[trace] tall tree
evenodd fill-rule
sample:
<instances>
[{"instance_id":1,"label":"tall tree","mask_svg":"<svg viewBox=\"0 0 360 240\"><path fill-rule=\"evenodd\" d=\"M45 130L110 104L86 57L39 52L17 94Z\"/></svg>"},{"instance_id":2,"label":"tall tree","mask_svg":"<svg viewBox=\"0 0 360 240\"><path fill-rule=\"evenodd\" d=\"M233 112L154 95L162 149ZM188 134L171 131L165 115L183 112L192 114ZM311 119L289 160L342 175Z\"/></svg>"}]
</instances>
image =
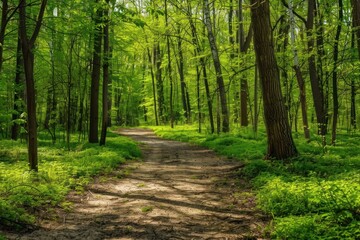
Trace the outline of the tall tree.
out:
<instances>
[{"instance_id":1,"label":"tall tree","mask_svg":"<svg viewBox=\"0 0 360 240\"><path fill-rule=\"evenodd\" d=\"M229 117L225 87L224 82L218 50L214 33L213 32L213 25L211 21L209 1L208 0L204 0L204 7L205 23L207 30L207 34L210 46L213 59L213 62L216 74L216 78L218 90L220 96L222 124L222 131L225 132L229 132L230 128Z\"/></svg>"},{"instance_id":2,"label":"tall tree","mask_svg":"<svg viewBox=\"0 0 360 240\"><path fill-rule=\"evenodd\" d=\"M14 87L15 85L14 96L14 107L13 111L12 118L13 123L11 129L11 139L16 140L18 139L18 136L20 128L20 124L18 123L20 116L20 112L24 110L23 108L24 92L23 86L25 82L24 80L23 61L21 46L20 33L19 31L18 38L16 57L16 65L15 82Z\"/></svg>"},{"instance_id":3,"label":"tall tree","mask_svg":"<svg viewBox=\"0 0 360 240\"><path fill-rule=\"evenodd\" d=\"M308 10L306 24L307 42L309 58L308 56L309 71L312 91L314 105L317 119L318 129L318 134L322 136L323 140L323 145L326 145L326 141L325 136L327 128L326 117L325 104L323 91L317 71L316 63L316 59L314 49L315 45L314 26L314 22L316 7L316 0L308 0Z\"/></svg>"},{"instance_id":4,"label":"tall tree","mask_svg":"<svg viewBox=\"0 0 360 240\"><path fill-rule=\"evenodd\" d=\"M295 43L296 38L295 29L296 24L293 9L293 0L289 0L289 7L290 23L290 27L291 41L293 53L293 68L295 72L300 91L300 102L302 114L302 117L303 127L305 139L309 140L310 138L310 134L308 120L307 107L306 92L306 88L305 81L302 74L299 62L298 52Z\"/></svg>"},{"instance_id":5,"label":"tall tree","mask_svg":"<svg viewBox=\"0 0 360 240\"><path fill-rule=\"evenodd\" d=\"M9 8L9 5L8 0L2 0L1 20L0 27L0 73L2 70L3 61L4 45L6 33L6 29L9 22L16 13L18 8L17 7L11 8Z\"/></svg>"},{"instance_id":6,"label":"tall tree","mask_svg":"<svg viewBox=\"0 0 360 240\"><path fill-rule=\"evenodd\" d=\"M103 50L104 54L103 71L103 79L102 108L102 128L101 132L100 145L105 145L106 140L106 136L108 124L109 116L108 110L109 110L108 106L109 102L108 96L109 74L109 69L110 57L109 36L109 22L110 24L109 15L109 0L106 0L106 5L104 13L105 20L104 31L104 43Z\"/></svg>"},{"instance_id":7,"label":"tall tree","mask_svg":"<svg viewBox=\"0 0 360 240\"><path fill-rule=\"evenodd\" d=\"M240 53L243 55L245 55L249 49L252 38L252 25L251 23L247 34L248 35L245 34L244 25L243 1L244 0L239 0L238 3L238 24L239 22L238 31L238 36L237 41L239 45ZM240 88L240 112L241 126L248 126L249 121L248 120L248 102L249 98L248 93L248 84L247 77L244 71L241 75Z\"/></svg>"},{"instance_id":8,"label":"tall tree","mask_svg":"<svg viewBox=\"0 0 360 240\"><path fill-rule=\"evenodd\" d=\"M266 158L270 159L274 158L279 159L283 159L293 157L297 155L297 150L293 140L285 106L282 100L279 72L275 56L274 46L273 42L272 29L270 21L270 13L269 0L251 0L251 7L254 36L254 41L255 51L257 59L262 86L264 106L264 112L268 143Z\"/></svg>"},{"instance_id":9,"label":"tall tree","mask_svg":"<svg viewBox=\"0 0 360 240\"><path fill-rule=\"evenodd\" d=\"M27 7L28 5L26 0L19 0L19 12L20 22L19 20L20 35L23 57L26 86L27 108L27 117L28 139L28 155L29 165L30 169L37 172L38 171L37 136L36 106L35 82L34 79L34 57L35 43L41 28L43 18L45 11L47 0L42 0L37 18L35 22L35 26L33 32L31 36L27 35L29 34L28 27Z\"/></svg>"},{"instance_id":10,"label":"tall tree","mask_svg":"<svg viewBox=\"0 0 360 240\"><path fill-rule=\"evenodd\" d=\"M332 134L331 145L335 145L336 138L337 124L339 112L338 88L338 73L337 66L338 68L339 48L339 44L340 36L342 28L343 14L343 2L342 0L338 0L338 14L337 27L334 45L333 54L333 74L332 78L333 90L333 115L332 130Z\"/></svg>"},{"instance_id":11,"label":"tall tree","mask_svg":"<svg viewBox=\"0 0 360 240\"><path fill-rule=\"evenodd\" d=\"M200 42L196 26L194 19L194 17L192 14L192 10L191 5L189 0L187 0L187 6L186 15L187 15L191 30L192 42L195 47L195 48L194 52L196 57L199 57L199 65L200 63L203 79L204 81L205 91L207 102L209 118L210 126L210 132L213 133L215 132L214 120L213 116L212 97L211 99L210 89L209 85L207 72L206 67L206 58L204 55L204 50L200 43ZM200 92L199 90L198 93L198 101L200 100ZM198 88L200 91L200 87L199 84L201 83L198 83ZM200 117L201 113L199 110L199 115ZM197 75L200 77L200 74ZM198 107L200 106L199 102L198 102L199 106Z\"/></svg>"},{"instance_id":12,"label":"tall tree","mask_svg":"<svg viewBox=\"0 0 360 240\"><path fill-rule=\"evenodd\" d=\"M89 143L98 143L98 133L99 111L99 87L100 83L101 63L101 56L102 36L103 30L102 23L103 11L100 0L95 1L97 7L96 14L94 22L95 24L94 37L92 70L91 83L91 87L90 110L90 116L89 139Z\"/></svg>"},{"instance_id":13,"label":"tall tree","mask_svg":"<svg viewBox=\"0 0 360 240\"><path fill-rule=\"evenodd\" d=\"M353 32L353 36L356 40L357 41L352 40L352 45L355 45L355 41L357 44L358 56L360 60L360 0L351 0L352 10L352 20ZM356 87L354 79L352 79L351 86L351 120L353 128L356 129L357 124L356 119Z\"/></svg>"},{"instance_id":14,"label":"tall tree","mask_svg":"<svg viewBox=\"0 0 360 240\"><path fill-rule=\"evenodd\" d=\"M173 90L173 79L172 74L171 55L170 41L169 30L169 25L168 21L169 21L168 11L167 0L164 1L165 5L165 25L167 33L166 36L167 56L168 66L168 74L170 85L170 97L169 101L170 107L170 124L172 129L174 126L174 118L173 99L173 95L174 97Z\"/></svg>"}]
</instances>

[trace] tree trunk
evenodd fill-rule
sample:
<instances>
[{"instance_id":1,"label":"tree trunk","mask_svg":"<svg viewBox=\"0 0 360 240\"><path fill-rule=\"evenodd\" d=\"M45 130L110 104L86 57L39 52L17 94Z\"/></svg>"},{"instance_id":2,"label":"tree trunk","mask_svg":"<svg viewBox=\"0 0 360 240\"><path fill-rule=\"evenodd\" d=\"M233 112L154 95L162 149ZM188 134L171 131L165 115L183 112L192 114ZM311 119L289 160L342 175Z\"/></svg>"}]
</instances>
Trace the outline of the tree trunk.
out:
<instances>
[{"instance_id":1,"label":"tree trunk","mask_svg":"<svg viewBox=\"0 0 360 240\"><path fill-rule=\"evenodd\" d=\"M169 34L167 34L166 37L167 52L168 68L168 74L170 85L170 97L169 101L170 109L170 124L171 128L174 128L174 121L173 102L173 81L172 72L171 57L170 38ZM165 24L166 30L168 33L169 29L168 22L168 17L167 0L165 0Z\"/></svg>"},{"instance_id":2,"label":"tree trunk","mask_svg":"<svg viewBox=\"0 0 360 240\"><path fill-rule=\"evenodd\" d=\"M71 132L71 128L72 124L71 125L71 120L72 110L71 112L72 97L71 95L72 91L71 91L73 86L72 82L73 74L73 50L75 42L75 38L71 38L70 42L69 57L68 70L67 95L67 109L66 114L67 118L66 123L66 139L68 150L70 151Z\"/></svg>"},{"instance_id":3,"label":"tree trunk","mask_svg":"<svg viewBox=\"0 0 360 240\"><path fill-rule=\"evenodd\" d=\"M275 56L270 18L269 0L251 0L252 9L251 7L254 36L254 43L257 60L259 68L264 104L264 112L268 143L268 147L266 157L268 159L276 158L277 159L284 159L296 156L297 152L295 145L292 138L291 131L288 121L286 109L282 98L280 82L279 72Z\"/></svg>"},{"instance_id":4,"label":"tree trunk","mask_svg":"<svg viewBox=\"0 0 360 240\"><path fill-rule=\"evenodd\" d=\"M292 49L293 49L294 61L293 69L294 69L299 87L300 93L300 101L302 113L302 117L303 127L305 139L310 140L310 134L308 121L307 110L306 89L305 82L302 75L299 63L297 49L295 45L295 20L293 10L293 4L292 0L290 0L289 3L290 26L291 39Z\"/></svg>"},{"instance_id":5,"label":"tree trunk","mask_svg":"<svg viewBox=\"0 0 360 240\"><path fill-rule=\"evenodd\" d=\"M102 128L101 132L100 145L105 145L106 141L106 136L108 125L109 114L108 110L108 105L109 101L108 96L109 74L110 53L109 40L109 21L110 23L109 16L109 0L106 0L106 8L104 12L105 17L106 19L104 27L104 48L103 52L104 52L103 74L103 83L102 104L103 111L102 118Z\"/></svg>"},{"instance_id":6,"label":"tree trunk","mask_svg":"<svg viewBox=\"0 0 360 240\"><path fill-rule=\"evenodd\" d=\"M16 57L16 70L15 81L14 102L14 111L12 115L12 121L13 121L11 129L11 139L16 140L18 139L18 137L20 130L20 124L16 121L20 118L20 114L24 109L23 110L23 105L22 103L24 99L24 92L23 85L24 83L23 60L21 49L21 44L20 35L19 33L18 39Z\"/></svg>"},{"instance_id":7,"label":"tree trunk","mask_svg":"<svg viewBox=\"0 0 360 240\"><path fill-rule=\"evenodd\" d=\"M160 122L164 123L165 122L164 113L164 88L163 83L161 66L162 62L162 58L161 54L160 45L159 43L156 43L154 47L154 60L155 72L156 84L157 92L158 108L159 118Z\"/></svg>"},{"instance_id":8,"label":"tree trunk","mask_svg":"<svg viewBox=\"0 0 360 240\"><path fill-rule=\"evenodd\" d=\"M184 117L186 118L187 123L190 123L191 115L191 108L189 100L189 94L187 88L186 81L185 83L184 66L184 60L182 46L182 40L179 36L178 41L178 48L179 60L178 67L180 80L181 96L184 113ZM181 36L180 26L179 28L178 26L178 35Z\"/></svg>"},{"instance_id":9,"label":"tree trunk","mask_svg":"<svg viewBox=\"0 0 360 240\"><path fill-rule=\"evenodd\" d=\"M255 65L255 69L254 86L254 115L253 130L255 134L255 136L257 135L258 127L258 121L259 111L258 94L259 83L258 74L258 69L257 65Z\"/></svg>"},{"instance_id":10,"label":"tree trunk","mask_svg":"<svg viewBox=\"0 0 360 240\"><path fill-rule=\"evenodd\" d=\"M306 25L307 37L308 52L309 56L308 58L310 78L316 115L317 119L318 129L318 134L322 136L323 140L323 145L326 145L325 135L326 133L326 125L325 106L323 92L318 75L316 67L316 62L314 53L314 49L315 43L313 34L314 20L314 13L316 10L315 0L308 0L308 13Z\"/></svg>"},{"instance_id":11,"label":"tree trunk","mask_svg":"<svg viewBox=\"0 0 360 240\"><path fill-rule=\"evenodd\" d=\"M155 60L153 60L153 58L155 59L155 56L151 54L149 49L147 49L148 53L148 56L150 64L150 69L152 84L153 101L154 107L154 114L156 126L160 125L159 124L157 109L156 89L155 78L154 74Z\"/></svg>"},{"instance_id":12,"label":"tree trunk","mask_svg":"<svg viewBox=\"0 0 360 240\"><path fill-rule=\"evenodd\" d=\"M90 109L90 115L89 138L89 143L98 143L98 135L99 113L99 89L101 66L101 57L102 35L102 25L101 27L103 11L101 7L97 5L97 9L95 19L94 43L93 50L93 64L91 80L91 86ZM96 3L99 3L99 0L96 0Z\"/></svg>"},{"instance_id":13,"label":"tree trunk","mask_svg":"<svg viewBox=\"0 0 360 240\"><path fill-rule=\"evenodd\" d=\"M206 95L208 110L210 126L210 132L213 133L215 132L214 121L213 115L212 102L208 80L206 68L206 60L204 56L201 56L199 60L200 65L203 76L204 83ZM195 55L197 56L203 54L203 50L200 44L195 24L194 24L191 7L189 1L188 3L188 7L187 14L191 30L192 36L192 41L195 47Z\"/></svg>"},{"instance_id":14,"label":"tree trunk","mask_svg":"<svg viewBox=\"0 0 360 240\"><path fill-rule=\"evenodd\" d=\"M28 145L28 157L30 170L37 172L38 171L37 138L37 132L36 109L36 94L34 78L34 54L35 42L40 30L47 2L47 0L42 0L38 16L35 23L35 27L33 33L29 39L27 28L27 20L26 9L27 5L26 0L19 0L20 30L20 36L22 48L24 63L24 67L26 86L27 105L27 109Z\"/></svg>"},{"instance_id":15,"label":"tree trunk","mask_svg":"<svg viewBox=\"0 0 360 240\"><path fill-rule=\"evenodd\" d=\"M333 112L332 133L332 138L331 143L334 147L335 146L336 138L337 124L339 108L338 93L338 87L337 68L338 64L339 46L339 41L342 28L343 14L343 4L342 0L338 0L338 22L335 39L333 53L333 77L332 81L333 85Z\"/></svg>"},{"instance_id":16,"label":"tree trunk","mask_svg":"<svg viewBox=\"0 0 360 240\"><path fill-rule=\"evenodd\" d=\"M197 100L198 119L198 132L201 133L202 131L202 119L201 104L200 83L201 75L200 71L199 66L196 66L196 77L197 75L196 81L197 85L196 83ZM195 52L195 57L196 55L196 50Z\"/></svg>"},{"instance_id":17,"label":"tree trunk","mask_svg":"<svg viewBox=\"0 0 360 240\"><path fill-rule=\"evenodd\" d=\"M229 117L228 110L227 101L224 83L222 72L220 59L218 53L215 36L214 36L212 23L211 23L209 3L208 0L204 0L204 8L205 22L207 29L208 35L207 33L210 46L213 59L214 67L216 72L216 76L218 91L220 96L222 124L222 132L229 132L230 128L229 123Z\"/></svg>"},{"instance_id":18,"label":"tree trunk","mask_svg":"<svg viewBox=\"0 0 360 240\"><path fill-rule=\"evenodd\" d=\"M57 106L56 98L56 94L55 73L55 59L56 43L55 34L53 30L52 35L51 42L49 45L50 51L51 73L51 78L48 82L47 100L46 103L46 111L44 124L44 128L47 129L51 136L53 145L56 141L56 104Z\"/></svg>"},{"instance_id":19,"label":"tree trunk","mask_svg":"<svg viewBox=\"0 0 360 240\"><path fill-rule=\"evenodd\" d=\"M360 58L360 0L351 0L352 8L352 17L353 33L355 37L357 44L358 54L359 60ZM356 117L356 89L355 80L352 79L351 90L351 120L353 128L355 129L357 128Z\"/></svg>"},{"instance_id":20,"label":"tree trunk","mask_svg":"<svg viewBox=\"0 0 360 240\"><path fill-rule=\"evenodd\" d=\"M252 25L251 23L247 35L245 35L244 26L243 8L242 3L243 5L243 0L238 0L238 20L239 24L238 31L238 36L237 40L239 44L240 53L245 55L249 49L252 37ZM249 98L248 93L248 82L244 71L241 75L240 86L240 120L241 126L245 127L248 126L249 122L248 117L248 102Z\"/></svg>"},{"instance_id":21,"label":"tree trunk","mask_svg":"<svg viewBox=\"0 0 360 240\"><path fill-rule=\"evenodd\" d=\"M0 30L0 71L1 73L3 62L3 53L4 47L5 31L6 27L8 20L7 22L8 6L8 2L7 0L3 0L2 3L1 21Z\"/></svg>"}]
</instances>

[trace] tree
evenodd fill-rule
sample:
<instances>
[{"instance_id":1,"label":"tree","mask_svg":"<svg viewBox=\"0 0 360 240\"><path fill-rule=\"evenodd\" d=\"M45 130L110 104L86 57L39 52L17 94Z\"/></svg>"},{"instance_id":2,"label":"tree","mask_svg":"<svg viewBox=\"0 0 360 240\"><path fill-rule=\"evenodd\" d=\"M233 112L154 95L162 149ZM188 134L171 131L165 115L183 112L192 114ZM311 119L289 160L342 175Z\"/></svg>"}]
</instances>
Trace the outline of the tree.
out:
<instances>
[{"instance_id":1,"label":"tree","mask_svg":"<svg viewBox=\"0 0 360 240\"><path fill-rule=\"evenodd\" d=\"M300 100L302 115L303 128L304 132L305 139L309 140L310 138L310 134L308 120L307 107L306 92L306 88L305 81L302 74L299 62L298 52L295 43L296 36L295 31L295 19L293 9L293 4L292 0L290 0L289 3L290 26L291 41L294 58L293 63L293 68L295 72L297 81L299 86L300 94Z\"/></svg>"},{"instance_id":2,"label":"tree","mask_svg":"<svg viewBox=\"0 0 360 240\"><path fill-rule=\"evenodd\" d=\"M343 14L343 2L342 0L338 0L338 20L336 33L333 52L333 80L332 78L333 86L333 114L332 135L331 144L335 146L336 136L337 124L339 112L338 88L338 70L337 70L339 54L339 44L340 36L342 28Z\"/></svg>"},{"instance_id":3,"label":"tree","mask_svg":"<svg viewBox=\"0 0 360 240\"><path fill-rule=\"evenodd\" d=\"M94 41L93 50L93 57L91 83L91 87L90 110L90 116L89 139L89 143L98 143L98 132L99 110L99 90L101 67L101 55L102 37L103 29L102 24L103 10L100 5L99 0L96 0L96 3L98 3L96 12L95 21Z\"/></svg>"},{"instance_id":4,"label":"tree","mask_svg":"<svg viewBox=\"0 0 360 240\"><path fill-rule=\"evenodd\" d=\"M39 34L47 2L47 0L42 0L39 12L35 23L35 27L33 33L29 38L28 34L27 15L27 5L28 7L26 0L19 0L19 11L20 19L19 23L21 44L22 48L24 67L26 86L27 108L27 119L28 141L28 157L30 170L37 172L38 170L37 140L37 132L36 109L36 96L35 92L34 69L34 58L35 42Z\"/></svg>"},{"instance_id":5,"label":"tree","mask_svg":"<svg viewBox=\"0 0 360 240\"><path fill-rule=\"evenodd\" d=\"M263 94L265 122L268 141L268 145L266 157L268 159L276 158L277 159L284 159L296 156L297 154L297 150L293 141L290 127L285 106L282 100L279 72L276 60L275 55L270 17L269 0L251 0L251 6L254 35L254 44L259 70Z\"/></svg>"},{"instance_id":6,"label":"tree","mask_svg":"<svg viewBox=\"0 0 360 240\"><path fill-rule=\"evenodd\" d=\"M216 74L216 79L218 90L220 97L221 108L222 120L222 131L225 132L229 132L230 128L229 116L227 103L227 99L226 95L224 82L219 55L218 51L215 37L213 31L213 25L211 21L210 14L209 0L204 0L204 7L205 23L207 30L207 34L210 46L213 59L213 62Z\"/></svg>"},{"instance_id":7,"label":"tree","mask_svg":"<svg viewBox=\"0 0 360 240\"><path fill-rule=\"evenodd\" d=\"M102 108L103 112L102 119L102 128L100 141L100 145L105 145L106 140L106 136L108 124L109 117L108 110L109 110L108 105L109 102L108 97L109 74L109 72L110 52L109 41L109 21L110 23L109 16L109 0L106 0L106 8L104 12L104 15L106 19L104 29L104 47L103 45L104 53L103 74L103 87L102 104L103 104Z\"/></svg>"},{"instance_id":8,"label":"tree","mask_svg":"<svg viewBox=\"0 0 360 240\"><path fill-rule=\"evenodd\" d=\"M308 52L309 56L308 58L309 70L312 92L314 105L317 119L318 129L318 134L322 136L323 140L323 145L326 145L326 141L325 137L327 129L326 115L325 106L324 96L322 87L320 83L320 79L317 72L315 52L314 53L315 41L315 37L313 33L314 31L314 21L316 8L316 4L315 0L308 0L308 13L306 23L306 28L307 40Z\"/></svg>"},{"instance_id":9,"label":"tree","mask_svg":"<svg viewBox=\"0 0 360 240\"><path fill-rule=\"evenodd\" d=\"M352 10L352 22L353 32L352 37L353 35L352 45L355 45L355 41L357 44L358 56L360 60L360 0L351 0ZM351 125L352 125L355 130L357 126L356 117L356 88L354 79L352 79L351 84Z\"/></svg>"},{"instance_id":10,"label":"tree","mask_svg":"<svg viewBox=\"0 0 360 240\"><path fill-rule=\"evenodd\" d=\"M15 78L14 103L14 107L13 111L12 118L13 123L11 129L11 139L16 140L18 139L19 129L20 131L20 124L18 123L20 116L20 111L21 113L24 109L23 108L23 104L19 102L23 102L24 96L24 91L23 86L25 82L24 80L23 65L24 65L23 60L21 47L20 32L19 32L18 36L16 58L16 69Z\"/></svg>"}]
</instances>

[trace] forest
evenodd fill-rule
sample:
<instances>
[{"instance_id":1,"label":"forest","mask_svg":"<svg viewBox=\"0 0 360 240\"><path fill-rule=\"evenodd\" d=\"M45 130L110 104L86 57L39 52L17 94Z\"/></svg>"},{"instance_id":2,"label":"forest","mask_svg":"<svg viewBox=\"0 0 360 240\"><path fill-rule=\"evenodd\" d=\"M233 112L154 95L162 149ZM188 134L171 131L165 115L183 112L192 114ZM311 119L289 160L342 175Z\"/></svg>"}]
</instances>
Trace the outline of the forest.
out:
<instances>
[{"instance_id":1,"label":"forest","mask_svg":"<svg viewBox=\"0 0 360 240\"><path fill-rule=\"evenodd\" d=\"M360 239L360 160L358 120L360 77L360 0L202 0L60 0L2 0L0 27L0 239L15 239L44 227L44 220L55 221L60 210L69 214L78 206L68 196L74 193L80 196L92 192L90 185L106 177L124 181L131 179L132 173L148 167L154 154L159 158L158 175L162 176L162 166L179 161L179 170L184 164L195 170L190 152L197 150L192 148L182 151L183 145L171 147L172 140L215 151L227 169L219 179L215 173L206 184L218 187L218 194L228 195L233 203L223 203L222 210L213 210L214 215L252 209L249 216L259 226L237 231L218 229L214 239L326 239ZM149 227L142 232L129 220L123 233L138 239ZM160 207L154 203L141 207L140 215L151 218ZM183 231L183 239L206 239L210 236L193 230ZM153 236L147 235L144 239L176 239L165 230ZM119 171L119 166L135 162L144 157L143 167L129 167ZM187 176L193 182L203 180L203 176L213 174L215 167L202 175ZM148 153L152 140L154 149L162 148L163 153ZM151 186L144 180L136 185L141 190ZM236 229L234 219L228 221L226 227ZM108 239L103 231L96 239ZM157 137L169 140L162 146ZM212 156L202 164L213 164ZM145 129L151 129L158 137L153 136ZM192 205L190 200L179 208Z\"/></svg>"}]
</instances>

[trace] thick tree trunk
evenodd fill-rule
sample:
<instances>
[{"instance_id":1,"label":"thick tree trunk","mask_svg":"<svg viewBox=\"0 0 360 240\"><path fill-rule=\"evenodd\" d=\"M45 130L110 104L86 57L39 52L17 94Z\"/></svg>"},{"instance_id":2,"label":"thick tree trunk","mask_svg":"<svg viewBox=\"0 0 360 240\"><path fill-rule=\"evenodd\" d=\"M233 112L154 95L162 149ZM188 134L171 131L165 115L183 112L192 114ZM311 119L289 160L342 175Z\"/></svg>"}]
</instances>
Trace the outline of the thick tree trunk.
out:
<instances>
[{"instance_id":1,"label":"thick tree trunk","mask_svg":"<svg viewBox=\"0 0 360 240\"><path fill-rule=\"evenodd\" d=\"M226 93L225 89L220 60L216 43L216 40L214 35L213 30L212 24L210 16L210 11L209 4L208 0L204 0L204 8L205 22L207 29L208 34L207 34L210 46L213 59L214 66L216 74L216 78L218 90L220 96L222 124L222 132L229 132L230 128L229 123L229 117L228 110Z\"/></svg>"},{"instance_id":2,"label":"thick tree trunk","mask_svg":"<svg viewBox=\"0 0 360 240\"><path fill-rule=\"evenodd\" d=\"M286 109L282 98L280 82L279 72L275 56L270 18L269 0L251 0L251 6L254 35L254 43L262 86L264 105L264 112L268 142L268 146L266 158L270 159L274 158L279 159L284 159L296 156L297 152L295 145L292 138L291 131L288 121Z\"/></svg>"},{"instance_id":3,"label":"thick tree trunk","mask_svg":"<svg viewBox=\"0 0 360 240\"><path fill-rule=\"evenodd\" d=\"M99 139L98 138L99 111L99 90L101 67L101 57L102 35L102 25L101 27L103 11L101 7L97 6L98 8L96 12L95 21L94 42L93 53L93 57L91 83L90 109L90 115L89 138L89 143L98 143ZM99 3L99 0L96 0L96 3Z\"/></svg>"}]
</instances>

